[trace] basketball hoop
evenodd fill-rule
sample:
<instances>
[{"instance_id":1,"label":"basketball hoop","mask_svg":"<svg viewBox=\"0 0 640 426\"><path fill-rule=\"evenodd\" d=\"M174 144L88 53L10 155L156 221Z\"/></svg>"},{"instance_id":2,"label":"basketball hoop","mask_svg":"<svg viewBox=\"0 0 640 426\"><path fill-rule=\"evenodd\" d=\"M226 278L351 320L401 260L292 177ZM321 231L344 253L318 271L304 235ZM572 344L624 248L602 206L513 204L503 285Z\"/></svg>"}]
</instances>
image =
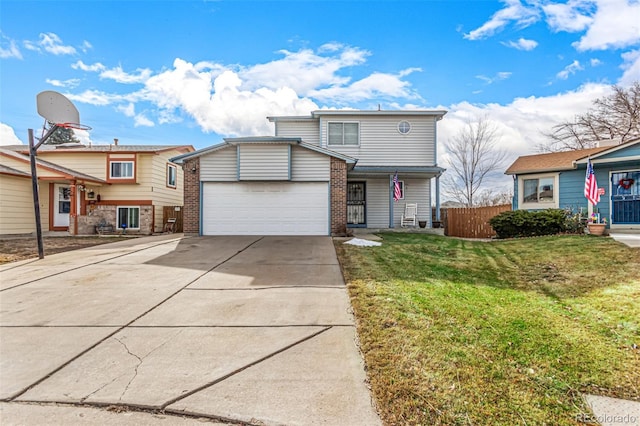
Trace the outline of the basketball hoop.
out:
<instances>
[{"instance_id":1,"label":"basketball hoop","mask_svg":"<svg viewBox=\"0 0 640 426\"><path fill-rule=\"evenodd\" d=\"M56 123L56 126L64 128L67 128L77 130L81 130L88 131L92 129L90 126L81 124L79 123L68 122L64 123Z\"/></svg>"}]
</instances>

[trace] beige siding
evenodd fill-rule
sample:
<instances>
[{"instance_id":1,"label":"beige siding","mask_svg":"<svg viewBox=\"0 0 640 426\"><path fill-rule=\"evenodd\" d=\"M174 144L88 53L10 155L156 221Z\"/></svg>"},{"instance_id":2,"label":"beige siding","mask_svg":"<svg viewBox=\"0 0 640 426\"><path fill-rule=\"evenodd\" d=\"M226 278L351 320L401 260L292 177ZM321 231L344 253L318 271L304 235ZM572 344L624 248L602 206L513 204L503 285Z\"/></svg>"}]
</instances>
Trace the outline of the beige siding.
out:
<instances>
[{"instance_id":1,"label":"beige siding","mask_svg":"<svg viewBox=\"0 0 640 426\"><path fill-rule=\"evenodd\" d=\"M369 228L389 228L389 178L384 179L366 179L366 204L367 226Z\"/></svg>"},{"instance_id":2,"label":"beige siding","mask_svg":"<svg viewBox=\"0 0 640 426\"><path fill-rule=\"evenodd\" d=\"M0 175L0 210L0 235L30 233L35 232L35 220L33 199L32 192L32 182L30 178L17 177L4 175ZM48 219L43 219L42 226L44 231L48 229ZM41 208L47 207L49 202L41 203ZM44 195L48 201L48 190Z\"/></svg>"},{"instance_id":3,"label":"beige siding","mask_svg":"<svg viewBox=\"0 0 640 426\"><path fill-rule=\"evenodd\" d=\"M241 145L239 148L239 176L240 180L288 180L290 171L290 145Z\"/></svg>"},{"instance_id":4,"label":"beige siding","mask_svg":"<svg viewBox=\"0 0 640 426\"><path fill-rule=\"evenodd\" d=\"M30 162L28 158L24 161L10 157L0 156L0 163L6 166L25 173L31 174ZM63 179L61 173L47 169L42 167L38 167L37 172L37 176L40 178L59 178Z\"/></svg>"},{"instance_id":5,"label":"beige siding","mask_svg":"<svg viewBox=\"0 0 640 426\"><path fill-rule=\"evenodd\" d=\"M183 201L184 173L181 166L176 166L177 175L176 184L176 188L167 187L167 167L170 159L178 154L174 151L160 153L151 157L151 176L153 192L152 196L154 208L154 232L161 232L164 226L163 219L163 206L183 206Z\"/></svg>"},{"instance_id":6,"label":"beige siding","mask_svg":"<svg viewBox=\"0 0 640 426\"><path fill-rule=\"evenodd\" d=\"M397 124L405 119L401 116L385 117L366 116L340 117L323 116L320 122L321 136L321 146L353 157L358 158L358 166L379 166L383 165L406 166L435 166L435 150L436 122L434 117L409 116L406 120L411 123L412 128L409 134L405 135L400 134L397 129ZM327 122L360 122L360 146L327 146Z\"/></svg>"},{"instance_id":7,"label":"beige siding","mask_svg":"<svg viewBox=\"0 0 640 426\"><path fill-rule=\"evenodd\" d=\"M311 120L299 121L293 120L291 121L278 121L276 125L276 131L275 136L282 137L299 137L305 142L311 144L319 145L320 141L318 122L317 120Z\"/></svg>"},{"instance_id":8,"label":"beige siding","mask_svg":"<svg viewBox=\"0 0 640 426\"><path fill-rule=\"evenodd\" d=\"M46 151L39 151L38 158L86 174L102 180L106 180L106 173L107 169L106 158L106 154L102 153L75 153L63 152L59 153Z\"/></svg>"},{"instance_id":9,"label":"beige siding","mask_svg":"<svg viewBox=\"0 0 640 426\"><path fill-rule=\"evenodd\" d=\"M233 146L204 155L200 158L200 181L237 181L237 148Z\"/></svg>"},{"instance_id":10,"label":"beige siding","mask_svg":"<svg viewBox=\"0 0 640 426\"><path fill-rule=\"evenodd\" d=\"M405 188L405 198L394 203L394 223L395 227L400 227L401 216L404 212L405 206L408 203L418 203L417 219L429 221L431 216L430 199L430 179L399 179L404 182Z\"/></svg>"},{"instance_id":11,"label":"beige siding","mask_svg":"<svg viewBox=\"0 0 640 426\"><path fill-rule=\"evenodd\" d=\"M366 179L366 204L367 228L389 228L389 219L390 181L388 177L383 179ZM400 220L405 208L405 203L418 203L418 212L417 216L418 220L430 220L431 213L430 204L430 179L400 179L404 182L405 188L405 198L393 203L394 228L400 227Z\"/></svg>"},{"instance_id":12,"label":"beige siding","mask_svg":"<svg viewBox=\"0 0 640 426\"><path fill-rule=\"evenodd\" d=\"M292 181L330 181L330 157L301 147L292 147L291 159L292 169Z\"/></svg>"}]
</instances>

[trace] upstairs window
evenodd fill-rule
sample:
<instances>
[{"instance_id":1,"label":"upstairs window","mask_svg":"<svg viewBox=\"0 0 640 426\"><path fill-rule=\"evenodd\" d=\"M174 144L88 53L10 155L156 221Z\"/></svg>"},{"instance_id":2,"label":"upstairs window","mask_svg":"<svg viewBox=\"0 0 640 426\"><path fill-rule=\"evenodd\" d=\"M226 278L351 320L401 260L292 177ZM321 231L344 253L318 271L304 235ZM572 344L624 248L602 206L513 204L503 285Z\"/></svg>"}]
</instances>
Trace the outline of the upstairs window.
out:
<instances>
[{"instance_id":1,"label":"upstairs window","mask_svg":"<svg viewBox=\"0 0 640 426\"><path fill-rule=\"evenodd\" d=\"M175 165L171 164L167 164L167 186L171 188L176 188L177 184L177 168Z\"/></svg>"},{"instance_id":2,"label":"upstairs window","mask_svg":"<svg viewBox=\"0 0 640 426\"><path fill-rule=\"evenodd\" d=\"M359 146L359 123L355 122L328 122L328 145Z\"/></svg>"},{"instance_id":3,"label":"upstairs window","mask_svg":"<svg viewBox=\"0 0 640 426\"><path fill-rule=\"evenodd\" d=\"M110 170L109 177L111 179L134 179L134 161L110 161L109 172Z\"/></svg>"}]
</instances>

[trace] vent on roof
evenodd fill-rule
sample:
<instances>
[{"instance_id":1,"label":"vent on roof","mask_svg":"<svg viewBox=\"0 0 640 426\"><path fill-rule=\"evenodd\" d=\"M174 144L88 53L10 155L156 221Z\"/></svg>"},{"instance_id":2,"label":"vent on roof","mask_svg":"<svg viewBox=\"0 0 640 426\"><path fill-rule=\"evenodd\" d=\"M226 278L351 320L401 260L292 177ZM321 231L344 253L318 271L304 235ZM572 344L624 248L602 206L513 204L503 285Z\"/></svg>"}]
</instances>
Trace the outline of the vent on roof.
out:
<instances>
[{"instance_id":1,"label":"vent on roof","mask_svg":"<svg viewBox=\"0 0 640 426\"><path fill-rule=\"evenodd\" d=\"M597 142L597 146L599 147L603 147L619 145L621 143L619 139L610 139L608 140L600 140Z\"/></svg>"},{"instance_id":2,"label":"vent on roof","mask_svg":"<svg viewBox=\"0 0 640 426\"><path fill-rule=\"evenodd\" d=\"M56 149L61 149L80 148L84 148L85 146L81 143L65 143L63 144L55 145Z\"/></svg>"}]
</instances>

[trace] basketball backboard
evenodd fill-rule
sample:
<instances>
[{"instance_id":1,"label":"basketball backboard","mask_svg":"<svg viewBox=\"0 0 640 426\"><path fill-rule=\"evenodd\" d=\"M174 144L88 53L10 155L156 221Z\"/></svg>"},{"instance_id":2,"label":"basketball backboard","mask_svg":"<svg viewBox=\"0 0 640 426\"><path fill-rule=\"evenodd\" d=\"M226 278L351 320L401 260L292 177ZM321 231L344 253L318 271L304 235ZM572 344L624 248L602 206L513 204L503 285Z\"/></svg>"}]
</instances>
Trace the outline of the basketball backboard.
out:
<instances>
[{"instance_id":1,"label":"basketball backboard","mask_svg":"<svg viewBox=\"0 0 640 426\"><path fill-rule=\"evenodd\" d=\"M72 102L63 95L54 91L43 91L37 95L37 113L49 122L54 124L71 123L80 123L79 116L79 112Z\"/></svg>"}]
</instances>

